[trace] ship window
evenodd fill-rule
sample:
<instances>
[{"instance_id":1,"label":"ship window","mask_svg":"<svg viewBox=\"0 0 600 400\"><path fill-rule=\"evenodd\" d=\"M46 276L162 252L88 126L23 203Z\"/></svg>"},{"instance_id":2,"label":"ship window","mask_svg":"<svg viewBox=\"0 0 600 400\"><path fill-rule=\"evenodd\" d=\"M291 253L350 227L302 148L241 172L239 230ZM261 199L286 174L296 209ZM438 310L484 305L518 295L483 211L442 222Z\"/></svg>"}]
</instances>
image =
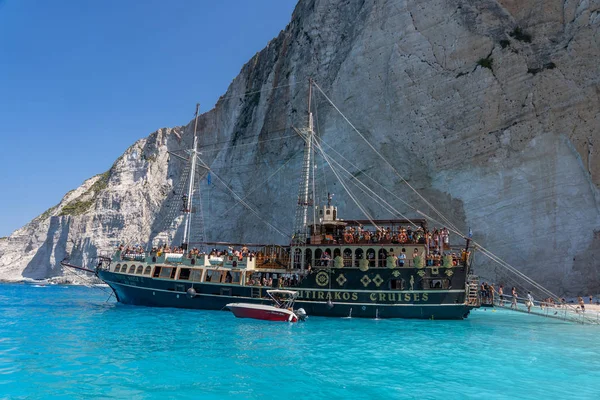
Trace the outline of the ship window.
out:
<instances>
[{"instance_id":1,"label":"ship window","mask_svg":"<svg viewBox=\"0 0 600 400\"><path fill-rule=\"evenodd\" d=\"M375 250L371 248L369 248L366 253L367 258L369 262L369 267L375 267Z\"/></svg>"},{"instance_id":2,"label":"ship window","mask_svg":"<svg viewBox=\"0 0 600 400\"><path fill-rule=\"evenodd\" d=\"M150 275L151 271L151 267L150 266L146 266L144 273L144 275Z\"/></svg>"},{"instance_id":3,"label":"ship window","mask_svg":"<svg viewBox=\"0 0 600 400\"><path fill-rule=\"evenodd\" d=\"M191 270L190 279L192 281L199 282L201 279L202 274L202 270Z\"/></svg>"},{"instance_id":4,"label":"ship window","mask_svg":"<svg viewBox=\"0 0 600 400\"><path fill-rule=\"evenodd\" d=\"M326 211L326 215L330 215L331 213L331 212L328 208Z\"/></svg>"},{"instance_id":5,"label":"ship window","mask_svg":"<svg viewBox=\"0 0 600 400\"><path fill-rule=\"evenodd\" d=\"M292 266L296 269L300 269L301 268L302 250L298 248L297 247L294 251L294 258L293 263L294 261L294 266Z\"/></svg>"},{"instance_id":6,"label":"ship window","mask_svg":"<svg viewBox=\"0 0 600 400\"><path fill-rule=\"evenodd\" d=\"M122 267L121 271L122 273L126 273L127 271L127 264L124 264Z\"/></svg>"},{"instance_id":7,"label":"ship window","mask_svg":"<svg viewBox=\"0 0 600 400\"><path fill-rule=\"evenodd\" d=\"M430 284L426 285L424 281L424 289L448 289L450 285L450 281L447 279L430 279L428 283Z\"/></svg>"},{"instance_id":8,"label":"ship window","mask_svg":"<svg viewBox=\"0 0 600 400\"><path fill-rule=\"evenodd\" d=\"M161 267L155 267L153 277L159 277L160 271L161 271Z\"/></svg>"},{"instance_id":9,"label":"ship window","mask_svg":"<svg viewBox=\"0 0 600 400\"><path fill-rule=\"evenodd\" d=\"M239 272L232 272L232 279L231 283L235 284L239 284L240 283L241 273Z\"/></svg>"},{"instance_id":10,"label":"ship window","mask_svg":"<svg viewBox=\"0 0 600 400\"><path fill-rule=\"evenodd\" d=\"M120 272L121 266L120 264L117 264L114 270L114 272Z\"/></svg>"},{"instance_id":11,"label":"ship window","mask_svg":"<svg viewBox=\"0 0 600 400\"><path fill-rule=\"evenodd\" d=\"M129 269L128 273L131 274L135 273L135 269L136 269L135 265L131 265L129 268Z\"/></svg>"},{"instance_id":12,"label":"ship window","mask_svg":"<svg viewBox=\"0 0 600 400\"><path fill-rule=\"evenodd\" d=\"M206 282L210 282L219 283L221 280L221 275L222 275L220 271L212 270L207 270L205 281Z\"/></svg>"},{"instance_id":13,"label":"ship window","mask_svg":"<svg viewBox=\"0 0 600 400\"><path fill-rule=\"evenodd\" d=\"M310 249L306 249L305 254L305 267L309 266L307 265L312 265L312 250Z\"/></svg>"},{"instance_id":14,"label":"ship window","mask_svg":"<svg viewBox=\"0 0 600 400\"><path fill-rule=\"evenodd\" d=\"M139 265L136 270L136 274L142 274L143 270L143 266L141 265Z\"/></svg>"},{"instance_id":15,"label":"ship window","mask_svg":"<svg viewBox=\"0 0 600 400\"><path fill-rule=\"evenodd\" d=\"M316 262L318 263L321 259L322 255L322 250L320 249L316 249L314 254Z\"/></svg>"},{"instance_id":16,"label":"ship window","mask_svg":"<svg viewBox=\"0 0 600 400\"><path fill-rule=\"evenodd\" d=\"M344 266L346 267L350 267L352 264L352 250L348 248L345 248L343 254Z\"/></svg>"},{"instance_id":17,"label":"ship window","mask_svg":"<svg viewBox=\"0 0 600 400\"><path fill-rule=\"evenodd\" d=\"M181 280L189 280L190 274L190 269L188 268L181 268L179 276L180 281Z\"/></svg>"},{"instance_id":18,"label":"ship window","mask_svg":"<svg viewBox=\"0 0 600 400\"><path fill-rule=\"evenodd\" d=\"M355 267L359 267L359 263L360 261L363 257L363 250L360 248L359 248L355 250Z\"/></svg>"},{"instance_id":19,"label":"ship window","mask_svg":"<svg viewBox=\"0 0 600 400\"><path fill-rule=\"evenodd\" d=\"M379 250L378 255L378 266L384 268L382 267L386 267L386 265L387 251L383 248Z\"/></svg>"},{"instance_id":20,"label":"ship window","mask_svg":"<svg viewBox=\"0 0 600 400\"><path fill-rule=\"evenodd\" d=\"M400 279L391 279L390 282L390 289L395 290L403 290L404 282L404 280Z\"/></svg>"},{"instance_id":21,"label":"ship window","mask_svg":"<svg viewBox=\"0 0 600 400\"><path fill-rule=\"evenodd\" d=\"M173 269L174 268L166 267L162 267L160 271L160 273L159 277L162 278L170 278L171 273Z\"/></svg>"},{"instance_id":22,"label":"ship window","mask_svg":"<svg viewBox=\"0 0 600 400\"><path fill-rule=\"evenodd\" d=\"M170 276L170 279L175 279L177 268L173 268Z\"/></svg>"}]
</instances>

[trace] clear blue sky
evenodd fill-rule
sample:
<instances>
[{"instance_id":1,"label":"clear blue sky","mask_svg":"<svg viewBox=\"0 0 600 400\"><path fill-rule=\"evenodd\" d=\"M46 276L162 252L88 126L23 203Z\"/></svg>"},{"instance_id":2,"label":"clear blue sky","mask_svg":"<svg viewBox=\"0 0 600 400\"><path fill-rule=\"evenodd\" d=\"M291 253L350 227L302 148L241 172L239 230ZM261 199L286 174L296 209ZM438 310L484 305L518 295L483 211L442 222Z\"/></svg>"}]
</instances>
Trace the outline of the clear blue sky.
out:
<instances>
[{"instance_id":1,"label":"clear blue sky","mask_svg":"<svg viewBox=\"0 0 600 400\"><path fill-rule=\"evenodd\" d=\"M85 179L107 170L127 147L159 128L184 124L192 118L196 102L200 102L204 111L211 108L246 62L284 28L290 20L297 0L169 0L0 0L0 180L2 187L0 198L0 236L6 236L58 202L66 192L79 186Z\"/></svg>"}]
</instances>

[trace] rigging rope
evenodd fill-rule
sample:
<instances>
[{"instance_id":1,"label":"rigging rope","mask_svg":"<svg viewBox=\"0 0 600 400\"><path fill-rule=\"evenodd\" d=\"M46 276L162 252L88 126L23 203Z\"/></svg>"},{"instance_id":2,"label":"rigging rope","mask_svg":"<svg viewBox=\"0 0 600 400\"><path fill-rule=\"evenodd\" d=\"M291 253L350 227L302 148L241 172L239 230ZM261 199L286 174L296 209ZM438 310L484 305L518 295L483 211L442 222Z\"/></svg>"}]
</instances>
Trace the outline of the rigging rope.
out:
<instances>
[{"instance_id":1,"label":"rigging rope","mask_svg":"<svg viewBox=\"0 0 600 400\"><path fill-rule=\"evenodd\" d=\"M419 198L433 210L441 218L447 222L448 226L452 227L455 229L457 228L448 220L428 201L411 185L406 180L393 166L364 136L350 121L332 101L318 85L316 82L312 82L315 86L332 106L353 129L363 140L392 170L411 190L416 193Z\"/></svg>"},{"instance_id":2,"label":"rigging rope","mask_svg":"<svg viewBox=\"0 0 600 400\"><path fill-rule=\"evenodd\" d=\"M287 135L278 138L261 140L254 142L250 143L236 144L215 149L211 150L204 150L201 152L202 154L218 152L231 148L236 148L246 146L255 146L259 144L272 141L281 140L293 137L296 137L296 135ZM233 143L233 141L228 141L230 142L220 142L223 143Z\"/></svg>"},{"instance_id":3,"label":"rigging rope","mask_svg":"<svg viewBox=\"0 0 600 400\"><path fill-rule=\"evenodd\" d=\"M396 209L384 199L355 176L334 159L330 157L330 160L334 162L338 167L350 177L349 181L351 182L368 196L375 201L375 203L380 205L393 215L399 215L406 220L417 229L418 225L413 222L406 216L398 210Z\"/></svg>"},{"instance_id":4,"label":"rigging rope","mask_svg":"<svg viewBox=\"0 0 600 400\"><path fill-rule=\"evenodd\" d=\"M265 184L275 175L282 169L301 152L304 150L299 150L290 157L290 158L268 177L262 182L259 184L254 186L253 189L248 192L247 193L242 199L243 201L247 198L255 191L260 187ZM237 203L231 207L224 212L225 215L230 211L237 206Z\"/></svg>"},{"instance_id":5,"label":"rigging rope","mask_svg":"<svg viewBox=\"0 0 600 400\"><path fill-rule=\"evenodd\" d=\"M316 82L312 81L314 85L330 104L365 142L392 170L412 191L444 221L449 230L457 234L466 239L467 237L447 218L434 206L421 195L391 164L364 136L341 111L325 93ZM474 246L490 259L518 276L539 290L555 298L559 297L535 281L519 271L507 262L497 256L477 242L473 241ZM435 221L435 219L420 211L415 210L421 215L431 220ZM336 173L338 180L340 179Z\"/></svg>"},{"instance_id":6,"label":"rigging rope","mask_svg":"<svg viewBox=\"0 0 600 400\"><path fill-rule=\"evenodd\" d=\"M374 222L373 218L368 211L364 208L347 187L346 185L340 177L337 171L333 168L332 164L329 159L329 156L323 151L320 145L315 139L314 143L315 147L319 150L321 154L344 189L349 196L363 213L375 228L379 230L381 228Z\"/></svg>"},{"instance_id":7,"label":"rigging rope","mask_svg":"<svg viewBox=\"0 0 600 400\"><path fill-rule=\"evenodd\" d=\"M303 82L297 81L299 82L289 83L291 84L280 85L264 89L254 91L244 92L243 94L239 94L227 96L223 96L218 99L217 103L222 100L225 100L242 96L246 96L250 95L269 91L282 88L294 86L298 84L303 84Z\"/></svg>"},{"instance_id":8,"label":"rigging rope","mask_svg":"<svg viewBox=\"0 0 600 400\"><path fill-rule=\"evenodd\" d=\"M369 175L363 172L360 173L367 177L374 183L409 207L415 211L419 211L418 210L388 189ZM416 228L419 226L409 218L396 209L391 205L385 201L382 197L377 195L378 198L384 203L391 208L392 211L407 220L412 225ZM351 176L351 179L355 180L372 192L376 193L371 189L365 184L356 176L343 167L343 166L336 161L336 162L345 172ZM354 165L352 163L330 145L323 141L320 142L325 145L332 150L350 165Z\"/></svg>"},{"instance_id":9,"label":"rigging rope","mask_svg":"<svg viewBox=\"0 0 600 400\"><path fill-rule=\"evenodd\" d=\"M273 229L278 233L287 238L291 238L291 235L285 233L261 217L259 213L253 208L236 193L214 172L212 173L218 181L232 194L237 201L253 213L259 220L267 225ZM203 160L199 159L205 168L209 171L211 171L207 164Z\"/></svg>"}]
</instances>

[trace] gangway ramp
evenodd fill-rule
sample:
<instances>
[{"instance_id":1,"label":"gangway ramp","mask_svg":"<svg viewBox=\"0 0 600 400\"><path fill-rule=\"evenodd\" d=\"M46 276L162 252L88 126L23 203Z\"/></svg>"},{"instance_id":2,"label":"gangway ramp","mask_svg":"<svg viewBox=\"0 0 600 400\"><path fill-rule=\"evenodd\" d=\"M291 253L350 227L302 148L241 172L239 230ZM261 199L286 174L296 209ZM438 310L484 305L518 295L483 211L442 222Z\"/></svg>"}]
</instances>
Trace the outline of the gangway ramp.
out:
<instances>
[{"instance_id":1,"label":"gangway ramp","mask_svg":"<svg viewBox=\"0 0 600 400\"><path fill-rule=\"evenodd\" d=\"M500 308L516 312L527 313L548 318L558 319L563 321L589 325L600 325L600 312L590 310L584 311L570 304L552 304L534 300L529 310L527 304L527 298L517 297L515 302L511 296L505 295L501 296L495 293L493 304L494 308Z\"/></svg>"}]
</instances>

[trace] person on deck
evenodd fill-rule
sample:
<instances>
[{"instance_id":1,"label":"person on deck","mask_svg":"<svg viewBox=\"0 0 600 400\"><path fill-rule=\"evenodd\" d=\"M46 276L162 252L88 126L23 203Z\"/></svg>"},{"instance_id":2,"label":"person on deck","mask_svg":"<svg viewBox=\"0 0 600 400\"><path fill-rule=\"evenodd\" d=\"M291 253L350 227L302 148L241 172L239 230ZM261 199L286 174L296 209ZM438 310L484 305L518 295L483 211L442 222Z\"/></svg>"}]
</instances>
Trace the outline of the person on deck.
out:
<instances>
[{"instance_id":1,"label":"person on deck","mask_svg":"<svg viewBox=\"0 0 600 400\"><path fill-rule=\"evenodd\" d=\"M516 311L517 307L517 298L518 298L516 289L514 286L511 291L512 296L512 300L510 308L512 309L513 307Z\"/></svg>"},{"instance_id":2,"label":"person on deck","mask_svg":"<svg viewBox=\"0 0 600 400\"><path fill-rule=\"evenodd\" d=\"M583 298L580 295L578 298L578 302L581 308L582 312L585 312L585 307Z\"/></svg>"},{"instance_id":3,"label":"person on deck","mask_svg":"<svg viewBox=\"0 0 600 400\"><path fill-rule=\"evenodd\" d=\"M533 298L530 291L527 295L527 300L526 304L528 313L530 313L531 309L531 308L533 305Z\"/></svg>"},{"instance_id":4,"label":"person on deck","mask_svg":"<svg viewBox=\"0 0 600 400\"><path fill-rule=\"evenodd\" d=\"M402 249L402 251L398 258L398 265L401 267L403 267L405 263L406 259L405 249Z\"/></svg>"}]
</instances>

